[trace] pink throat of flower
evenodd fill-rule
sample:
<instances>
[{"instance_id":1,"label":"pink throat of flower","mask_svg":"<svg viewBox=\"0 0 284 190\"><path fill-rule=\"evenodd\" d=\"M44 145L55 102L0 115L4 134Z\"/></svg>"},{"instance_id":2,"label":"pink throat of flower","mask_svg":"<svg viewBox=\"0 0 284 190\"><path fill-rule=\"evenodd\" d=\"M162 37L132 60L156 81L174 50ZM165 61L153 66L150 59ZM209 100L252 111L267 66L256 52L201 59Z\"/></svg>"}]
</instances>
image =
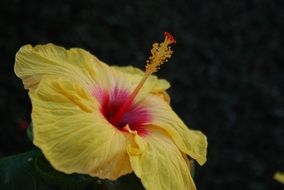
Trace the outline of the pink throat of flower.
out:
<instances>
[{"instance_id":1,"label":"pink throat of flower","mask_svg":"<svg viewBox=\"0 0 284 190\"><path fill-rule=\"evenodd\" d=\"M132 131L136 131L140 136L147 135L146 124L151 121L151 116L148 110L142 105L135 104L133 101L129 101L129 105L121 111L121 107L123 106L125 102L131 98L130 93L126 90L115 88L109 92L101 90L102 89L97 89L93 91L93 95L99 100L101 106L100 111L104 116L113 126L122 131L127 131L126 126L128 125ZM116 117L119 111L121 116L122 117ZM113 118L115 117L118 119Z\"/></svg>"}]
</instances>

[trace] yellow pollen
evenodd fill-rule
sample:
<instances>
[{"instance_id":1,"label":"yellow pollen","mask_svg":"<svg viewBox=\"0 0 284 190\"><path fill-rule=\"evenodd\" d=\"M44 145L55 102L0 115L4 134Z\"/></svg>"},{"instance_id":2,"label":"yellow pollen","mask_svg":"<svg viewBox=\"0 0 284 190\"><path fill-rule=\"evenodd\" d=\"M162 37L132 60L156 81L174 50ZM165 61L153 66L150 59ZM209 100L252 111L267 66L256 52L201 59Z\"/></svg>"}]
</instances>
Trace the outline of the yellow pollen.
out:
<instances>
[{"instance_id":1,"label":"yellow pollen","mask_svg":"<svg viewBox=\"0 0 284 190\"><path fill-rule=\"evenodd\" d=\"M170 45L176 43L175 39L169 33L165 32L165 38L164 42L160 43L154 43L152 48L151 51L151 55L147 61L146 68L146 73L149 73L149 75L155 72L157 72L160 67L163 63L167 62L173 53L173 52L171 49Z\"/></svg>"},{"instance_id":2,"label":"yellow pollen","mask_svg":"<svg viewBox=\"0 0 284 190\"><path fill-rule=\"evenodd\" d=\"M137 95L139 91L143 86L149 76L153 73L157 72L160 67L163 63L167 62L173 53L171 49L170 45L176 43L176 41L172 35L167 32L164 32L165 40L161 43L154 43L152 48L151 51L151 55L147 61L147 63L145 67L145 73L143 77L139 83L129 97L120 108L113 118L111 118L111 123L115 125L120 122L120 121L125 113L126 113L128 109L132 104L134 99Z\"/></svg>"}]
</instances>

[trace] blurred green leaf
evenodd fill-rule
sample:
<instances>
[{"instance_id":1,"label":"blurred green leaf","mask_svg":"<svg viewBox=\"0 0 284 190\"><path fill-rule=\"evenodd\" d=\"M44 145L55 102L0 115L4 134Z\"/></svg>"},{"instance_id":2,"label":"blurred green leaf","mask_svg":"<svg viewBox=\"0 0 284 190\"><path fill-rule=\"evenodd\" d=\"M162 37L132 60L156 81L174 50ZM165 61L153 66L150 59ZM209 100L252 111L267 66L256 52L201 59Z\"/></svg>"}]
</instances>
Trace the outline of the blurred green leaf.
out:
<instances>
[{"instance_id":1,"label":"blurred green leaf","mask_svg":"<svg viewBox=\"0 0 284 190\"><path fill-rule=\"evenodd\" d=\"M31 122L27 130L26 131L28 139L32 142L33 142L33 126Z\"/></svg>"},{"instance_id":2,"label":"blurred green leaf","mask_svg":"<svg viewBox=\"0 0 284 190\"><path fill-rule=\"evenodd\" d=\"M0 159L0 189L7 190L43 190L64 189L69 190L74 189L82 190L86 189L91 190L115 190L130 189L124 187L130 187L131 190L132 188L130 180L126 184L122 184L118 179L117 181L103 180L93 177L87 175L77 174L72 174L68 175L58 171L53 168L46 159L40 150L36 149L28 152L7 157Z\"/></svg>"},{"instance_id":3,"label":"blurred green leaf","mask_svg":"<svg viewBox=\"0 0 284 190\"><path fill-rule=\"evenodd\" d=\"M37 174L33 168L33 159L38 152L37 150L33 150L28 152L16 155L3 158L0 161L0 189L7 190L19 190L23 189L32 190L36 190L40 189L42 190L46 189L44 184Z\"/></svg>"},{"instance_id":4,"label":"blurred green leaf","mask_svg":"<svg viewBox=\"0 0 284 190\"><path fill-rule=\"evenodd\" d=\"M57 186L61 189L84 189L85 186L96 179L86 175L74 174L68 175L55 170L50 165L43 155L40 150L35 150L24 153L3 158L0 161L0 189L11 190L18 190L22 189L33 190L47 190L52 189Z\"/></svg>"},{"instance_id":5,"label":"blurred green leaf","mask_svg":"<svg viewBox=\"0 0 284 190\"><path fill-rule=\"evenodd\" d=\"M48 183L53 185L62 187L70 189L80 189L84 187L90 183L97 180L98 179L87 175L77 174L65 174L56 170L51 166L42 153L36 155L33 164L34 162L34 167L37 173Z\"/></svg>"}]
</instances>

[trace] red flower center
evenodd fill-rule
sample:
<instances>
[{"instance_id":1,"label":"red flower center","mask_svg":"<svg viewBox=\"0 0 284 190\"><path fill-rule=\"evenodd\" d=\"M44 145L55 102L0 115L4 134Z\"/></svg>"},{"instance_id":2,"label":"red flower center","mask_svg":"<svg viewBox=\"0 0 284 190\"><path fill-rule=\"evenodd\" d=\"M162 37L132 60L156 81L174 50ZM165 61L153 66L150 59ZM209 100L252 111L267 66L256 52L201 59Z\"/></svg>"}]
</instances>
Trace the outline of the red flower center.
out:
<instances>
[{"instance_id":1,"label":"red flower center","mask_svg":"<svg viewBox=\"0 0 284 190\"><path fill-rule=\"evenodd\" d=\"M114 117L125 102L129 99L130 95L130 94L127 90L115 88L113 90L109 92L99 89L100 90L95 90L93 94L99 101L101 106L100 109L101 112L105 117L112 125L120 130L125 131L126 131L125 126L128 125L131 130L136 131L140 135L146 135L147 133L147 129L146 131L145 125L151 121L151 116L146 108L141 105L133 103L131 103L129 107L124 112L122 117L118 120L113 120Z\"/></svg>"}]
</instances>

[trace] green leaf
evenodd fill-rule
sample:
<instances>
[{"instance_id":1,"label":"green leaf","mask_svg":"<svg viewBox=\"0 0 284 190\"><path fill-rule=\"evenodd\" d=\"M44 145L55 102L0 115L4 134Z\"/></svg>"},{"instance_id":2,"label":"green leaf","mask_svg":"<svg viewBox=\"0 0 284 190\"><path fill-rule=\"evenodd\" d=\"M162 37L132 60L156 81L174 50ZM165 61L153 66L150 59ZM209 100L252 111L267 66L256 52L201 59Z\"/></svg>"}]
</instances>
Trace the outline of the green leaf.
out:
<instances>
[{"instance_id":1,"label":"green leaf","mask_svg":"<svg viewBox=\"0 0 284 190\"><path fill-rule=\"evenodd\" d=\"M48 161L47 161L39 149L35 150L20 154L7 157L0 160L0 189L11 190L27 189L28 190L47 190L52 189L55 187L60 187L60 189L82 189L91 182L97 179L86 175L74 174L68 175L60 172L52 168Z\"/></svg>"},{"instance_id":2,"label":"green leaf","mask_svg":"<svg viewBox=\"0 0 284 190\"><path fill-rule=\"evenodd\" d=\"M27 189L28 190L42 190L46 189L44 184L37 174L33 168L33 164L32 164L34 156L39 152L35 150L28 152L12 156L7 157L0 160L0 189L11 190Z\"/></svg>"},{"instance_id":3,"label":"green leaf","mask_svg":"<svg viewBox=\"0 0 284 190\"><path fill-rule=\"evenodd\" d=\"M76 189L81 190L85 189L92 190L92 189L99 190L121 190L121 185L119 181L101 180L97 178L88 175L76 174L72 174L68 175L58 171L53 168L46 159L40 150L36 149L28 152L7 157L0 159L0 189L7 190L44 190L63 189L67 190Z\"/></svg>"},{"instance_id":4,"label":"green leaf","mask_svg":"<svg viewBox=\"0 0 284 190\"><path fill-rule=\"evenodd\" d=\"M94 181L98 179L87 175L77 174L65 174L56 170L51 166L42 153L35 155L34 162L34 167L36 171L44 180L46 182L53 185L62 187L70 189L77 189L82 188Z\"/></svg>"},{"instance_id":5,"label":"green leaf","mask_svg":"<svg viewBox=\"0 0 284 190\"><path fill-rule=\"evenodd\" d=\"M26 131L28 139L32 142L33 142L33 126L31 122L30 124Z\"/></svg>"}]
</instances>

